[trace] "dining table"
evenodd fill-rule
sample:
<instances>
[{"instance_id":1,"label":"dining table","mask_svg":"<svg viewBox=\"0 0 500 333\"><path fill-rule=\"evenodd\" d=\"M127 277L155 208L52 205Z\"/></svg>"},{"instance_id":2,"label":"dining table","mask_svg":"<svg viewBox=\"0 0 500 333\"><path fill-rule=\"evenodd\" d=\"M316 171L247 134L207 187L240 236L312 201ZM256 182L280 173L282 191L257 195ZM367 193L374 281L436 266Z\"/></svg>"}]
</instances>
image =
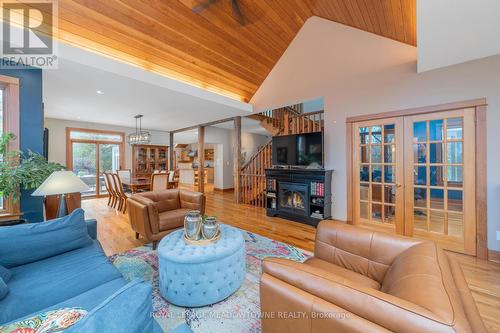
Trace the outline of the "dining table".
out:
<instances>
[{"instance_id":1,"label":"dining table","mask_svg":"<svg viewBox=\"0 0 500 333\"><path fill-rule=\"evenodd\" d=\"M132 178L129 180L122 180L122 184L124 188L129 190L133 193L136 193L142 190L150 191L150 179L148 178Z\"/></svg>"}]
</instances>

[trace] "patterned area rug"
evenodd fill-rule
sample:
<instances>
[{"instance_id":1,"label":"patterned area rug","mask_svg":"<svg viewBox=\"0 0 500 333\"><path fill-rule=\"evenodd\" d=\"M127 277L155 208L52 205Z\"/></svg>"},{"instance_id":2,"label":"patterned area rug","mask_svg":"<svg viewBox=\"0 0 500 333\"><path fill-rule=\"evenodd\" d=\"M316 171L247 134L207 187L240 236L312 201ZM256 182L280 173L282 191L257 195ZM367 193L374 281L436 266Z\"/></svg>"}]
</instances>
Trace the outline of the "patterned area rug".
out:
<instances>
[{"instance_id":1,"label":"patterned area rug","mask_svg":"<svg viewBox=\"0 0 500 333\"><path fill-rule=\"evenodd\" d=\"M161 295L159 291L158 262L157 253L148 246L139 247L121 254L112 255L110 259L128 281L137 278L142 278L153 285L153 308L155 318L162 328L164 332L168 332L183 323L187 323L195 333L254 333L261 332L260 314L259 281L261 273L261 261L267 257L277 257L286 258L302 262L309 257L309 253L289 245L260 236L253 233L241 230L246 244L246 262L247 272L245 280L241 288L235 293L223 301L206 307L196 308L183 308L168 303Z\"/></svg>"}]
</instances>

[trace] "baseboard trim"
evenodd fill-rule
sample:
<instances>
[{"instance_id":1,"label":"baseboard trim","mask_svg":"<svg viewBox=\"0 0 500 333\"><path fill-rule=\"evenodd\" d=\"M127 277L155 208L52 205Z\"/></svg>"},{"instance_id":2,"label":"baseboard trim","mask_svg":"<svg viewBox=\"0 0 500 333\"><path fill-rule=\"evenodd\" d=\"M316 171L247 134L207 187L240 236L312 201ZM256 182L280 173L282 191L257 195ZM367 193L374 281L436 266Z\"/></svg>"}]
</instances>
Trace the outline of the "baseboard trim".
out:
<instances>
[{"instance_id":1,"label":"baseboard trim","mask_svg":"<svg viewBox=\"0 0 500 333\"><path fill-rule=\"evenodd\" d=\"M225 188L227 189L215 188L214 186L214 191L221 192L233 192L234 190L234 188Z\"/></svg>"},{"instance_id":2,"label":"baseboard trim","mask_svg":"<svg viewBox=\"0 0 500 333\"><path fill-rule=\"evenodd\" d=\"M488 249L488 259L489 261L498 262L500 263L500 251L497 251Z\"/></svg>"}]
</instances>

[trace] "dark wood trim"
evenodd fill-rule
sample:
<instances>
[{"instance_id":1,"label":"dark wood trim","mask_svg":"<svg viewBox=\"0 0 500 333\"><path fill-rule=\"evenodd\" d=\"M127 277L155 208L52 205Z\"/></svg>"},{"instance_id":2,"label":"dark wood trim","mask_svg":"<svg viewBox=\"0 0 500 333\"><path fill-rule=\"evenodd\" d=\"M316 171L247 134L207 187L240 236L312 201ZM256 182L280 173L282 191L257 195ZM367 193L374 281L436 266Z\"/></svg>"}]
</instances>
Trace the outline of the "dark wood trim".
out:
<instances>
[{"instance_id":1,"label":"dark wood trim","mask_svg":"<svg viewBox=\"0 0 500 333\"><path fill-rule=\"evenodd\" d=\"M347 123L351 123L379 119L413 115L430 113L454 110L456 109L473 108L481 106L487 106L486 98L478 98L480 99L475 99L457 102L448 103L436 105L421 107L412 108L401 110L379 113L361 115L357 116L349 117L346 120Z\"/></svg>"},{"instance_id":2,"label":"dark wood trim","mask_svg":"<svg viewBox=\"0 0 500 333\"><path fill-rule=\"evenodd\" d=\"M476 145L475 149L476 153L476 233L476 254L479 259L488 259L487 236L488 231L487 220L487 117L486 106L484 105L476 107Z\"/></svg>"},{"instance_id":3,"label":"dark wood trim","mask_svg":"<svg viewBox=\"0 0 500 333\"><path fill-rule=\"evenodd\" d=\"M500 263L500 251L490 250L489 248L488 253L488 260L491 261Z\"/></svg>"},{"instance_id":4,"label":"dark wood trim","mask_svg":"<svg viewBox=\"0 0 500 333\"><path fill-rule=\"evenodd\" d=\"M218 120L200 124L187 127L179 129L174 130L169 133L177 133L191 130L198 129L200 126L205 127L214 125L226 122L229 122L234 120L234 117L230 117L232 118L226 118Z\"/></svg>"},{"instance_id":5,"label":"dark wood trim","mask_svg":"<svg viewBox=\"0 0 500 333\"><path fill-rule=\"evenodd\" d=\"M197 152L198 158L198 191L202 193L204 193L205 189L205 166L204 168L205 158L204 150L205 144L205 127L199 125L198 130L198 154Z\"/></svg>"},{"instance_id":6,"label":"dark wood trim","mask_svg":"<svg viewBox=\"0 0 500 333\"><path fill-rule=\"evenodd\" d=\"M233 158L234 176L233 184L234 188L234 197L237 204L241 202L240 184L241 178L241 120L241 116L233 117L234 123L234 139L233 144L234 154Z\"/></svg>"}]
</instances>

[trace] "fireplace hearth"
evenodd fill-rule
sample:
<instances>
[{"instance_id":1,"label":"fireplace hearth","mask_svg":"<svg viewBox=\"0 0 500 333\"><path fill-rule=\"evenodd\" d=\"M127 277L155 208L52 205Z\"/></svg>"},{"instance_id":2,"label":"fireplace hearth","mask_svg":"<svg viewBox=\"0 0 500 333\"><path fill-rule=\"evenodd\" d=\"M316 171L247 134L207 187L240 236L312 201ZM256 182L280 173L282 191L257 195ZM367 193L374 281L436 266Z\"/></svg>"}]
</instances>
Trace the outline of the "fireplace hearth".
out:
<instances>
[{"instance_id":1,"label":"fireplace hearth","mask_svg":"<svg viewBox=\"0 0 500 333\"><path fill-rule=\"evenodd\" d=\"M267 216L279 216L288 219L301 222L315 226L322 220L331 217L331 180L332 170L289 169L266 169L266 186Z\"/></svg>"}]
</instances>

